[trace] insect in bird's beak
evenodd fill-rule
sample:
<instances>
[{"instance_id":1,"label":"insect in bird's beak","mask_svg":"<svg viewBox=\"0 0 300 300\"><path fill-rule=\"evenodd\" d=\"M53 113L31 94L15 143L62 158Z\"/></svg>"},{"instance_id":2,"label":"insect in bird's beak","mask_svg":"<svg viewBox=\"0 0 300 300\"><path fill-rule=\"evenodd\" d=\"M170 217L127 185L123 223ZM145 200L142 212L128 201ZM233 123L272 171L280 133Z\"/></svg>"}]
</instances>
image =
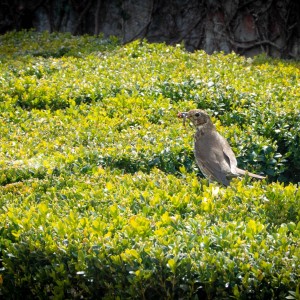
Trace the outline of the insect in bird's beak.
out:
<instances>
[{"instance_id":1,"label":"insect in bird's beak","mask_svg":"<svg viewBox=\"0 0 300 300\"><path fill-rule=\"evenodd\" d=\"M179 112L177 115L178 118L182 118L183 120L183 125L185 128L186 124L186 120L188 113L186 112Z\"/></svg>"}]
</instances>

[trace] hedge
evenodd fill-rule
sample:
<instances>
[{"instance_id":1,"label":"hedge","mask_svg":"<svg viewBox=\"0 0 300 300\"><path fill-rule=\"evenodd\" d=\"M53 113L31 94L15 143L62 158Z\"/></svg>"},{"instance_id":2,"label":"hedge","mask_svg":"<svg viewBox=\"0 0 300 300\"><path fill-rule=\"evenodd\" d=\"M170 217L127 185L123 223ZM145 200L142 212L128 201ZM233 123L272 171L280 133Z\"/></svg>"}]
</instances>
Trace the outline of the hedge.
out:
<instances>
[{"instance_id":1,"label":"hedge","mask_svg":"<svg viewBox=\"0 0 300 300\"><path fill-rule=\"evenodd\" d=\"M21 31L0 36L0 109L1 131L0 174L0 295L5 298L54 299L259 299L299 299L300 231L300 195L299 190L300 166L299 135L300 127L299 62L276 60L261 56L249 59L233 54L216 53L210 56L201 51L187 53L181 45L170 46L137 41L122 46L115 38L106 39L100 36L75 37L68 34ZM217 128L229 141L237 156L239 167L268 175L266 180L235 179L228 189L206 181L196 167L193 154L193 131L188 125L185 129L176 116L178 112L198 107L210 113Z\"/></svg>"}]
</instances>

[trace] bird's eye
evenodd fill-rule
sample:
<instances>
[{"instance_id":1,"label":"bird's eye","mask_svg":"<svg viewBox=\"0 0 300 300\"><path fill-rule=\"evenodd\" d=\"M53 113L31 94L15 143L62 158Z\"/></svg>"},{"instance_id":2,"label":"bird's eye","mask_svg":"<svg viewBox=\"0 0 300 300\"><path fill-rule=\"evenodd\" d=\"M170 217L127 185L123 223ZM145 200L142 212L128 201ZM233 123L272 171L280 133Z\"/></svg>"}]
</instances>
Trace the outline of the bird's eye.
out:
<instances>
[{"instance_id":1,"label":"bird's eye","mask_svg":"<svg viewBox=\"0 0 300 300\"><path fill-rule=\"evenodd\" d=\"M200 113L195 113L195 116L198 117L200 116Z\"/></svg>"}]
</instances>

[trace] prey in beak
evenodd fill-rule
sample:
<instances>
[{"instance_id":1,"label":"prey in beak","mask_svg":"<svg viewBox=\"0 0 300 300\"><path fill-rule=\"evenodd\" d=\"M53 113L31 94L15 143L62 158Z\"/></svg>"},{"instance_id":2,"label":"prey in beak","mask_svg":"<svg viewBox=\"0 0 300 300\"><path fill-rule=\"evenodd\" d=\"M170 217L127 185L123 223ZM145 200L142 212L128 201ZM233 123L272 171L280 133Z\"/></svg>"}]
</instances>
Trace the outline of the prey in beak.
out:
<instances>
[{"instance_id":1,"label":"prey in beak","mask_svg":"<svg viewBox=\"0 0 300 300\"><path fill-rule=\"evenodd\" d=\"M185 128L186 124L186 120L188 116L188 112L178 112L177 116L178 118L182 118L183 120L183 125Z\"/></svg>"}]
</instances>

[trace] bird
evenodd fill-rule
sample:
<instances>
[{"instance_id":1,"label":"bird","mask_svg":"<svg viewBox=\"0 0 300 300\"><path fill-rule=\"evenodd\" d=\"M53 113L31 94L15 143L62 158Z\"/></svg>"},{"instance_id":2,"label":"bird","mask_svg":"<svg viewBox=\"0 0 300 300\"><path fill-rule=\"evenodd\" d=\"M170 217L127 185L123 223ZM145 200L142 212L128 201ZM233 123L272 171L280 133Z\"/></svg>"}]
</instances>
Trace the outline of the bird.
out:
<instances>
[{"instance_id":1,"label":"bird","mask_svg":"<svg viewBox=\"0 0 300 300\"><path fill-rule=\"evenodd\" d=\"M200 109L194 109L187 112L179 112L178 117L183 119L184 126L186 119L189 119L191 123L195 126L196 130L194 137L194 151L196 163L203 174L209 181L215 181L225 186L229 186L231 180L235 177L248 176L259 179L264 179L265 177L244 170L237 167L237 162L236 157L231 147L225 138L217 132L216 128L207 112Z\"/></svg>"}]
</instances>

